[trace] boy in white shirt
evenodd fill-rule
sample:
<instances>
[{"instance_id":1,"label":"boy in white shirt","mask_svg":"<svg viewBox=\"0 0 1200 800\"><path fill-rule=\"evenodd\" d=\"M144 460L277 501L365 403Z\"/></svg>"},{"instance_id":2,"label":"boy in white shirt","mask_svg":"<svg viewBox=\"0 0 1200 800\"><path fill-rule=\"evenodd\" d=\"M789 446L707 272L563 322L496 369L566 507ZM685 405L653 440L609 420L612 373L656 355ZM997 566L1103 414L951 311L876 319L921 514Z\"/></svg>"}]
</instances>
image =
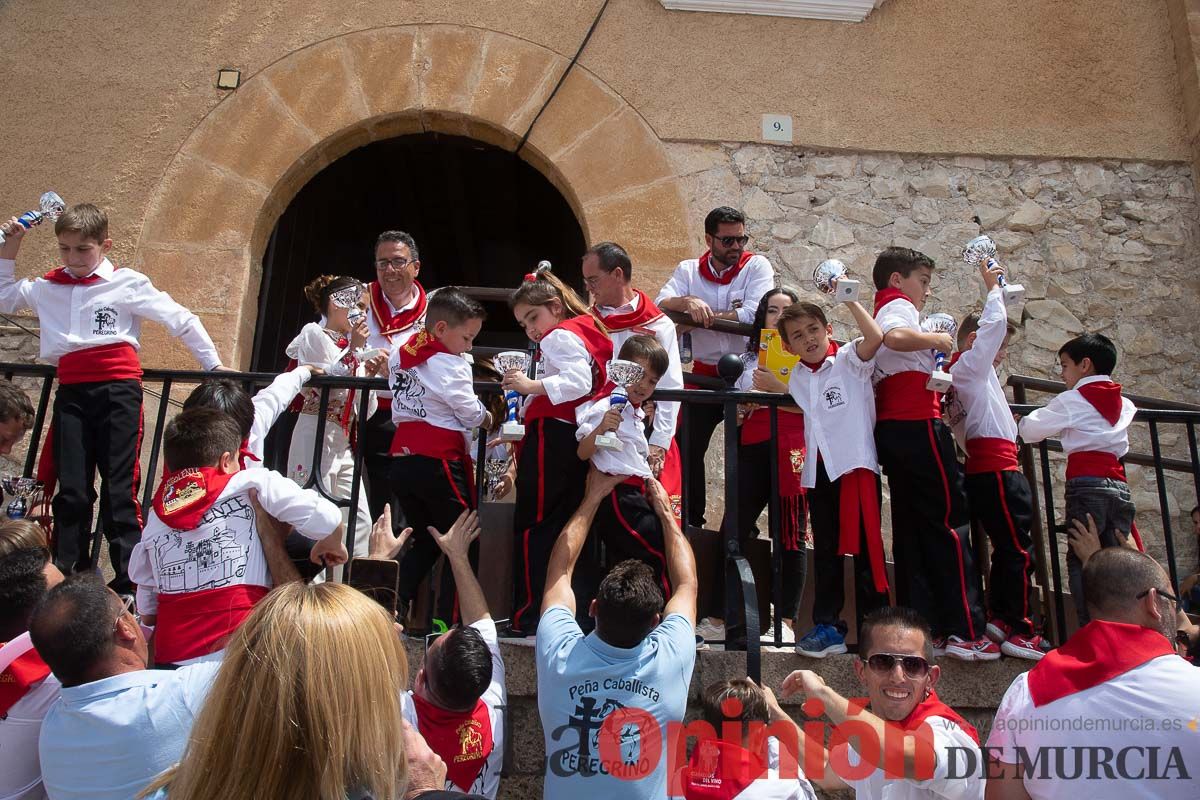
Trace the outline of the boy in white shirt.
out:
<instances>
[{"instance_id":1,"label":"boy in white shirt","mask_svg":"<svg viewBox=\"0 0 1200 800\"><path fill-rule=\"evenodd\" d=\"M392 390L392 415L396 429L390 453L395 457L392 473L392 491L398 500L408 525L414 529L411 547L401 560L398 616L403 620L419 585L441 554L427 527L447 531L462 512L476 507L472 465L465 435L475 427L489 427L491 416L474 392L471 366L462 354L469 352L486 316L482 306L452 286L435 291L428 301L425 328L391 354L388 379ZM448 623L453 611L452 597L442 597L436 614Z\"/></svg>"},{"instance_id":2,"label":"boy in white shirt","mask_svg":"<svg viewBox=\"0 0 1200 800\"><path fill-rule=\"evenodd\" d=\"M848 652L844 640L848 625L840 617L845 598L841 555L854 554L857 619L888 603L888 587L880 522L880 479L874 439L875 401L871 383L875 355L884 340L878 324L856 301L847 304L864 336L839 347L831 341L832 329L821 307L808 303L794 303L782 312L778 324L785 348L802 359L789 377L789 392L805 415L806 458L800 481L806 490L813 533L816 581L813 611L814 628L797 641L797 653L816 658Z\"/></svg>"},{"instance_id":3,"label":"boy in white shirt","mask_svg":"<svg viewBox=\"0 0 1200 800\"><path fill-rule=\"evenodd\" d=\"M628 402L617 405L612 404L613 383L607 384L593 401L579 407L577 411L578 458L589 461L600 471L612 475L628 475L628 480L618 485L600 505L591 528L591 535L603 537L612 565L631 558L641 560L652 568L665 597L670 597L670 587L667 579L662 525L657 513L650 506L644 492L645 480L652 477L642 403L652 395L661 377L669 368L669 355L653 335L636 335L625 339L617 358L639 364L643 369L642 378L627 387ZM596 448L596 437L607 433L615 433L622 446L620 450ZM593 595L590 591L585 599L590 600Z\"/></svg>"},{"instance_id":4,"label":"boy in white shirt","mask_svg":"<svg viewBox=\"0 0 1200 800\"><path fill-rule=\"evenodd\" d=\"M1091 514L1099 533L1102 548L1117 545L1116 531L1130 532L1141 550L1141 542L1134 524L1135 511L1121 458L1128 452L1128 429L1137 411L1133 403L1121 395L1121 386L1110 378L1118 360L1114 343L1102 334L1086 333L1065 343L1057 353L1067 390L1054 397L1048 404L1021 419L1018 426L1020 436L1027 444L1058 436L1067 457L1065 500L1066 519L1085 523ZM1069 583L1081 626L1090 620L1082 592L1082 563L1070 548L1067 557Z\"/></svg>"}]
</instances>

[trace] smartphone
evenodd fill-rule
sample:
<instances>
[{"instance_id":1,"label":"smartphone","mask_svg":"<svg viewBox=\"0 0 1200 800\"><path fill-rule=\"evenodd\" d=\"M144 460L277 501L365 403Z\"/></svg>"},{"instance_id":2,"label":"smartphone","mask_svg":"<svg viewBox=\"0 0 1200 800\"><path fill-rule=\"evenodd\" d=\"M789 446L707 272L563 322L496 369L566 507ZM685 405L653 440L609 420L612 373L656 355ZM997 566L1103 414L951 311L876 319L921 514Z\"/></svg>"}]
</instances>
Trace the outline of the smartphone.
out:
<instances>
[{"instance_id":1,"label":"smartphone","mask_svg":"<svg viewBox=\"0 0 1200 800\"><path fill-rule=\"evenodd\" d=\"M395 618L398 606L399 563L392 559L378 559L362 557L351 559L350 566L349 584L377 602Z\"/></svg>"}]
</instances>

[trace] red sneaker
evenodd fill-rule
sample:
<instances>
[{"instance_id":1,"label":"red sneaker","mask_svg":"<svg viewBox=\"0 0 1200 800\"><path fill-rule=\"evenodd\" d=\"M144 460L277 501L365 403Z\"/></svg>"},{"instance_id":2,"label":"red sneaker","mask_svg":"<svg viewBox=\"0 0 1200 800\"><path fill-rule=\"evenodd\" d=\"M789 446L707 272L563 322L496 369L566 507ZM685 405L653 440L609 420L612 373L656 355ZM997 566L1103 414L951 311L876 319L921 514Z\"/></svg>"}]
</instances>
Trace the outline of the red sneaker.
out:
<instances>
[{"instance_id":1,"label":"red sneaker","mask_svg":"<svg viewBox=\"0 0 1200 800\"><path fill-rule=\"evenodd\" d=\"M986 627L987 637L997 644L1000 645L1010 637L1012 633L1012 627L998 618L989 621Z\"/></svg>"},{"instance_id":2,"label":"red sneaker","mask_svg":"<svg viewBox=\"0 0 1200 800\"><path fill-rule=\"evenodd\" d=\"M1041 660L1052 647L1049 642L1039 635L1023 636L1019 634L1015 634L1008 637L1006 641L1001 644L1000 648L1003 654L1013 657L1037 661Z\"/></svg>"},{"instance_id":3,"label":"red sneaker","mask_svg":"<svg viewBox=\"0 0 1200 800\"><path fill-rule=\"evenodd\" d=\"M969 641L953 635L946 640L945 649L946 656L965 661L990 661L999 659L1001 655L1000 647L995 643L985 636Z\"/></svg>"}]
</instances>

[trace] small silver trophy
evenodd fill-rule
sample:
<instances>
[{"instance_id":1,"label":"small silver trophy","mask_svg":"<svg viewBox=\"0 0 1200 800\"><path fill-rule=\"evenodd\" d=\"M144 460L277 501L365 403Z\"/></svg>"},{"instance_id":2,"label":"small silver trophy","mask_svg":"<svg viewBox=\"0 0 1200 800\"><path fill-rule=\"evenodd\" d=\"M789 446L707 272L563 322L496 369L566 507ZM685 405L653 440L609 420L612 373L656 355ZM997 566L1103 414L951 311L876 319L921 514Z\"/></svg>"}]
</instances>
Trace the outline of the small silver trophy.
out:
<instances>
[{"instance_id":1,"label":"small silver trophy","mask_svg":"<svg viewBox=\"0 0 1200 800\"><path fill-rule=\"evenodd\" d=\"M969 265L977 267L981 264L989 265L994 259L997 249L993 240L988 235L981 235L969 241L962 251L963 261ZM998 278L998 284L1002 288L1005 305L1010 305L1022 302L1025 295L1025 290L1023 286L1018 284L1008 284L1004 275L1000 274Z\"/></svg>"},{"instance_id":2,"label":"small silver trophy","mask_svg":"<svg viewBox=\"0 0 1200 800\"><path fill-rule=\"evenodd\" d=\"M847 278L848 270L842 261L835 259L828 259L818 264L813 273L813 282L817 289L823 293L833 295L838 302L853 302L859 300L861 289L861 282Z\"/></svg>"},{"instance_id":3,"label":"small silver trophy","mask_svg":"<svg viewBox=\"0 0 1200 800\"><path fill-rule=\"evenodd\" d=\"M935 367L926 385L927 390L944 393L952 387L952 377L946 368L948 354L934 350ZM953 336L957 329L957 323L951 315L943 312L929 314L920 325L923 331L931 333L943 333Z\"/></svg>"},{"instance_id":4,"label":"small silver trophy","mask_svg":"<svg viewBox=\"0 0 1200 800\"><path fill-rule=\"evenodd\" d=\"M16 218L18 223L27 230L47 220L55 221L66 211L66 204L58 194L53 191L46 191L39 200L39 209L28 211ZM6 241L4 231L0 228L0 246Z\"/></svg>"},{"instance_id":5,"label":"small silver trophy","mask_svg":"<svg viewBox=\"0 0 1200 800\"><path fill-rule=\"evenodd\" d=\"M487 458L484 463L485 483L487 497L490 500L496 500L495 493L501 479L505 474L509 465L509 459Z\"/></svg>"},{"instance_id":6,"label":"small silver trophy","mask_svg":"<svg viewBox=\"0 0 1200 800\"><path fill-rule=\"evenodd\" d=\"M30 499L43 490L43 483L33 478L17 476L4 476L0 481L5 492L13 498L6 508L6 514L9 519L19 519L27 517L30 506Z\"/></svg>"},{"instance_id":7,"label":"small silver trophy","mask_svg":"<svg viewBox=\"0 0 1200 800\"><path fill-rule=\"evenodd\" d=\"M610 408L620 408L628 402L627 388L642 378L645 372L641 365L631 361L616 359L608 361L607 370L608 378L615 386L610 398ZM602 434L596 437L595 446L599 449L618 451L624 449L622 444L615 432Z\"/></svg>"},{"instance_id":8,"label":"small silver trophy","mask_svg":"<svg viewBox=\"0 0 1200 800\"><path fill-rule=\"evenodd\" d=\"M521 441L525 434L525 427L517 421L517 416L520 399L520 395L514 390L505 390L504 395L507 412L506 420L501 426L499 439L503 442L512 442ZM528 368L529 354L524 351L505 351L493 356L493 365L500 374L504 375L511 371L516 370L523 372Z\"/></svg>"}]
</instances>

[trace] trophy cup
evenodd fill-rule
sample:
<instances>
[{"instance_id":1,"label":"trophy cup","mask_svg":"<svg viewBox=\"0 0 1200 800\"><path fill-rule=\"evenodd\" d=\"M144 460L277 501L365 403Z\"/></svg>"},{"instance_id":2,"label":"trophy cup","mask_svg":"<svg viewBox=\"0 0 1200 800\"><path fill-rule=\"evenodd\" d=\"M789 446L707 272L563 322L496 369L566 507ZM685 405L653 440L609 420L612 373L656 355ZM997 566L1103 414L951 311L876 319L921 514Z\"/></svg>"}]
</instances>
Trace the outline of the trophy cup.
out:
<instances>
[{"instance_id":1,"label":"trophy cup","mask_svg":"<svg viewBox=\"0 0 1200 800\"><path fill-rule=\"evenodd\" d=\"M947 354L934 350L935 367L926 385L927 390L944 393L952 387L952 377L946 368ZM943 312L929 314L922 323L921 327L924 332L935 333L943 333L953 336L957 328L957 324L951 315Z\"/></svg>"},{"instance_id":2,"label":"trophy cup","mask_svg":"<svg viewBox=\"0 0 1200 800\"><path fill-rule=\"evenodd\" d=\"M6 514L9 519L20 519L27 516L30 505L29 499L42 490L44 484L34 478L15 476L4 476L0 482L5 492L14 497L6 508Z\"/></svg>"},{"instance_id":3,"label":"trophy cup","mask_svg":"<svg viewBox=\"0 0 1200 800\"><path fill-rule=\"evenodd\" d=\"M512 442L521 441L525 434L525 427L517 421L517 413L520 400L520 395L514 390L505 390L504 395L507 411L506 421L502 424L499 439L503 442ZM528 368L528 353L523 351L505 351L493 356L493 366L503 375L513 370L519 370L523 372Z\"/></svg>"},{"instance_id":4,"label":"trophy cup","mask_svg":"<svg viewBox=\"0 0 1200 800\"><path fill-rule=\"evenodd\" d=\"M634 362L618 359L608 361L607 370L608 378L615 386L610 398L610 408L619 408L628 402L627 387L641 379L645 373L642 366ZM596 437L595 445L598 449L618 451L624 448L615 432L602 434Z\"/></svg>"},{"instance_id":5,"label":"trophy cup","mask_svg":"<svg viewBox=\"0 0 1200 800\"><path fill-rule=\"evenodd\" d=\"M508 469L509 463L508 459L489 458L485 460L484 465L485 481L486 493L489 499L495 500L495 492L500 480L504 475Z\"/></svg>"},{"instance_id":6,"label":"trophy cup","mask_svg":"<svg viewBox=\"0 0 1200 800\"><path fill-rule=\"evenodd\" d=\"M47 219L55 221L66 211L66 204L58 194L52 191L48 191L41 196L39 203L39 209L28 211L18 217L17 222L27 230L40 224ZM5 242L4 230L0 230L0 246Z\"/></svg>"},{"instance_id":7,"label":"trophy cup","mask_svg":"<svg viewBox=\"0 0 1200 800\"><path fill-rule=\"evenodd\" d=\"M846 277L848 272L844 263L836 259L828 259L818 264L813 273L813 282L817 289L823 293L833 295L838 302L853 302L858 300L860 296L861 286L860 282Z\"/></svg>"},{"instance_id":8,"label":"trophy cup","mask_svg":"<svg viewBox=\"0 0 1200 800\"><path fill-rule=\"evenodd\" d=\"M962 258L965 263L977 267L981 264L989 264L994 258L997 249L993 240L988 235L981 235L969 241L962 251ZM1004 275L1000 274L998 278L998 283L1003 292L1004 302L1008 305L1019 303L1024 300L1025 292L1024 286L1017 284L1008 284Z\"/></svg>"}]
</instances>

